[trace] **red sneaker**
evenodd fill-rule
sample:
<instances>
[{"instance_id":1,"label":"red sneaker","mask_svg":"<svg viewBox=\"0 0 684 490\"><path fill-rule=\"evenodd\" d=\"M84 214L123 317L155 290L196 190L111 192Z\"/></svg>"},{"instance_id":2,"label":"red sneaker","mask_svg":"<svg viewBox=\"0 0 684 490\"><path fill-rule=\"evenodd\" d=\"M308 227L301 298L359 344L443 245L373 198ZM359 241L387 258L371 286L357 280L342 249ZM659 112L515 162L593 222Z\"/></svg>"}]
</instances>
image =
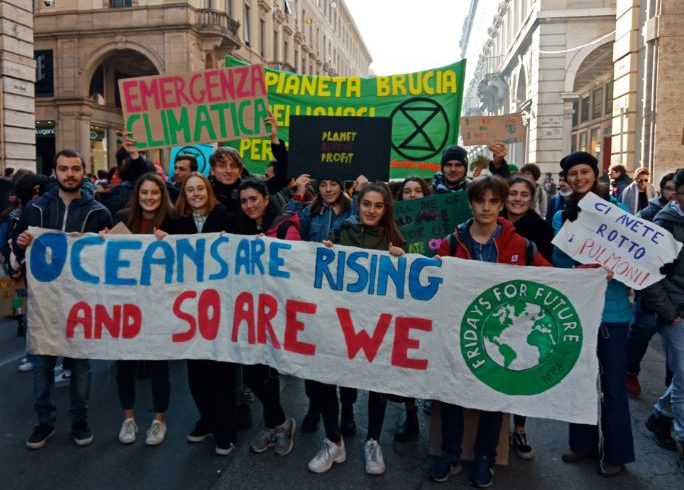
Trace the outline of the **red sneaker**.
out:
<instances>
[{"instance_id":1,"label":"red sneaker","mask_svg":"<svg viewBox=\"0 0 684 490\"><path fill-rule=\"evenodd\" d=\"M639 397L642 391L639 380L637 375L632 375L628 374L627 377L626 383L628 394L633 397Z\"/></svg>"}]
</instances>

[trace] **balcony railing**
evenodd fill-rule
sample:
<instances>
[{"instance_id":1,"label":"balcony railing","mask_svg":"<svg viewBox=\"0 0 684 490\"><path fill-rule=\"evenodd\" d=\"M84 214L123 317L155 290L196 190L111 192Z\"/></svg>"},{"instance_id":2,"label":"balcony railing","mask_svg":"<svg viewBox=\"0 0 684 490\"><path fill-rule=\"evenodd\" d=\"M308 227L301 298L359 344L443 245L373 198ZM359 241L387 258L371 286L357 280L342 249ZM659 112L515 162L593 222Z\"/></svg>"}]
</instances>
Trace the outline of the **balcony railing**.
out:
<instances>
[{"instance_id":1,"label":"balcony railing","mask_svg":"<svg viewBox=\"0 0 684 490\"><path fill-rule=\"evenodd\" d=\"M198 9L196 12L196 18L195 25L199 31L208 31L218 33L225 33L237 38L240 25L239 21L232 18L224 12L208 9Z\"/></svg>"}]
</instances>

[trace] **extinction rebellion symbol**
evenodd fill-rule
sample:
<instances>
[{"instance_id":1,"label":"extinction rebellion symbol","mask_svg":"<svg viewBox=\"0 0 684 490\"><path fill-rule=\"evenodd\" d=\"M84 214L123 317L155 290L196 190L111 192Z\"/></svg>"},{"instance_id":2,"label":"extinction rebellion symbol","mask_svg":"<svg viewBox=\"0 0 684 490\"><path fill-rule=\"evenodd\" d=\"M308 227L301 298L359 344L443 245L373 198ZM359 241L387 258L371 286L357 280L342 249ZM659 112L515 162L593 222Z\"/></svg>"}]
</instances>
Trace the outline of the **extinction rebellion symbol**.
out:
<instances>
[{"instance_id":1,"label":"extinction rebellion symbol","mask_svg":"<svg viewBox=\"0 0 684 490\"><path fill-rule=\"evenodd\" d=\"M489 288L477 297L468 307L462 321L460 338L462 355L471 372L481 381L496 391L510 395L534 395L547 391L562 381L573 368L580 355L583 343L582 328L579 316L568 298L556 289L532 281L512 280Z\"/></svg>"},{"instance_id":2,"label":"extinction rebellion symbol","mask_svg":"<svg viewBox=\"0 0 684 490\"><path fill-rule=\"evenodd\" d=\"M445 110L438 102L426 97L416 97L408 100L397 106L391 113L392 129L392 148L400 155L408 160L415 161L425 161L437 155L445 146L449 133L449 121Z\"/></svg>"}]
</instances>

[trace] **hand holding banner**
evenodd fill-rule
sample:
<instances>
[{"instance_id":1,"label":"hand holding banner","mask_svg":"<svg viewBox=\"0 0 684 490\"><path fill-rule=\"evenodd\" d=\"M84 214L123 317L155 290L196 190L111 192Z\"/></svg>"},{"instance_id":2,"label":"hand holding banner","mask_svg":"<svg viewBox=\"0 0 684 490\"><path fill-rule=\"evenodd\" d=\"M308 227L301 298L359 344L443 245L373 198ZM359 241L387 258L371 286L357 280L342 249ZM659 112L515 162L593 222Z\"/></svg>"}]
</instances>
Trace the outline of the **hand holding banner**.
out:
<instances>
[{"instance_id":1,"label":"hand holding banner","mask_svg":"<svg viewBox=\"0 0 684 490\"><path fill-rule=\"evenodd\" d=\"M606 283L603 270L581 269L559 271L545 267L524 267L450 258L439 260L415 254L393 257L382 251L227 234L172 235L158 241L153 235L70 235L57 231L31 228L34 239L27 253L29 347L30 353L92 359L209 359L248 364L267 364L281 372L326 383L426 399L435 399L468 407L591 424L596 424L598 362L595 353Z\"/></svg>"},{"instance_id":2,"label":"hand holding banner","mask_svg":"<svg viewBox=\"0 0 684 490\"><path fill-rule=\"evenodd\" d=\"M667 230L651 222L638 218L614 204L602 199L592 192L579 201L580 212L576 221L566 221L552 243L573 259L583 264L598 264L613 271L615 279L636 290L640 290L659 281L664 277L660 272L661 267L677 258L682 246Z\"/></svg>"}]
</instances>

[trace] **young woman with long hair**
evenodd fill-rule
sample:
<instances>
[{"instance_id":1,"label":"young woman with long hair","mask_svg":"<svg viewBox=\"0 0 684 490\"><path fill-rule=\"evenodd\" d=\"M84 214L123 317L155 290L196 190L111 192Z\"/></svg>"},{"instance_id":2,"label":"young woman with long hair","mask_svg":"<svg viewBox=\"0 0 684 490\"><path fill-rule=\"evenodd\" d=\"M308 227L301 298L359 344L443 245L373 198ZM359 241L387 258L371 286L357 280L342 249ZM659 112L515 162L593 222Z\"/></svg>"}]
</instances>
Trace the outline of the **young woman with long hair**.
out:
<instances>
[{"instance_id":1,"label":"young woman with long hair","mask_svg":"<svg viewBox=\"0 0 684 490\"><path fill-rule=\"evenodd\" d=\"M153 173L145 173L137 180L132 194L126 207L115 214L114 223L123 222L133 234L151 234L168 226L174 214L167 190L161 178ZM169 368L167 360L157 360L153 361L145 361L145 370L150 373L154 416L152 423L146 434L146 445L159 445L164 441L167 430L165 415L169 405L170 395ZM116 362L117 368L117 388L120 404L123 411L123 421L119 434L119 441L123 444L131 444L135 442L138 429L134 416L136 379L140 361L132 360L120 360ZM106 229L101 235L106 236Z\"/></svg>"},{"instance_id":2,"label":"young woman with long hair","mask_svg":"<svg viewBox=\"0 0 684 490\"><path fill-rule=\"evenodd\" d=\"M378 184L369 184L363 188L358 195L358 213L351 216L342 226L337 244L370 249L387 251L394 256L404 255L401 247L404 241L394 219L393 204L391 195L387 188ZM320 473L329 470L334 463L340 463L346 461L346 450L339 430L338 415L339 406L337 396L337 386L320 383L313 383L312 396L322 413L326 436L322 447L316 456L310 461L308 466L310 471ZM368 407L368 432L364 448L366 474L379 475L385 473L385 465L379 442L386 409L387 396L376 392L369 392ZM332 242L327 240L323 242L327 246L333 246Z\"/></svg>"},{"instance_id":3,"label":"young woman with long hair","mask_svg":"<svg viewBox=\"0 0 684 490\"><path fill-rule=\"evenodd\" d=\"M236 439L236 405L235 372L236 367L235 363L198 359L187 360L188 381L190 390L200 416L193 430L186 436L189 442L200 442L213 435L216 455L227 456L232 452ZM228 212L225 207L218 202L208 179L200 173L192 172L183 182L176 205L176 218L172 221L168 231L173 234L187 234L221 232L234 232L234 215Z\"/></svg>"}]
</instances>

